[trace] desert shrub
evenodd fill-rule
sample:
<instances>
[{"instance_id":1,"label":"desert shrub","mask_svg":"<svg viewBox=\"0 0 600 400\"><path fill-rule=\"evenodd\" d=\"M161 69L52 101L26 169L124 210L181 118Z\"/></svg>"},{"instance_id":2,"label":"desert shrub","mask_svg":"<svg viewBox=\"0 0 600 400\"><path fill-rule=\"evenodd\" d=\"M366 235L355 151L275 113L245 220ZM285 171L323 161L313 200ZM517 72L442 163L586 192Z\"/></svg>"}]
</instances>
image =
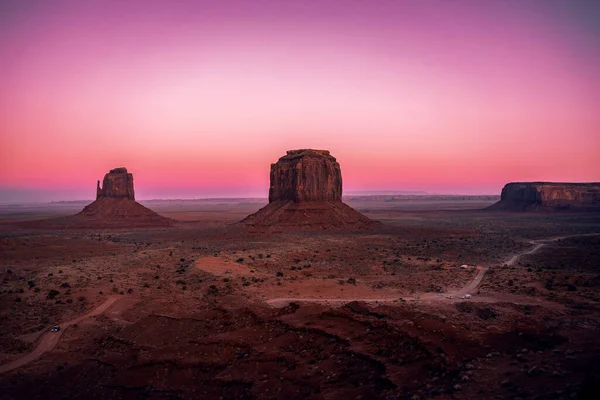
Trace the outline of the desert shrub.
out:
<instances>
[{"instance_id":1,"label":"desert shrub","mask_svg":"<svg viewBox=\"0 0 600 400\"><path fill-rule=\"evenodd\" d=\"M30 280L27 282L29 287L31 288L35 287L35 282L32 280Z\"/></svg>"},{"instance_id":2,"label":"desert shrub","mask_svg":"<svg viewBox=\"0 0 600 400\"><path fill-rule=\"evenodd\" d=\"M350 277L349 279L348 277L347 283L351 284L356 285L356 279L352 277Z\"/></svg>"},{"instance_id":3,"label":"desert shrub","mask_svg":"<svg viewBox=\"0 0 600 400\"><path fill-rule=\"evenodd\" d=\"M34 290L35 293L37 293L41 291L42 290L38 287L37 286Z\"/></svg>"},{"instance_id":4,"label":"desert shrub","mask_svg":"<svg viewBox=\"0 0 600 400\"><path fill-rule=\"evenodd\" d=\"M212 295L215 296L219 294L219 292L218 288L214 285L210 285L208 290L207 293L208 295Z\"/></svg>"},{"instance_id":5,"label":"desert shrub","mask_svg":"<svg viewBox=\"0 0 600 400\"><path fill-rule=\"evenodd\" d=\"M237 259L236 262L241 263L245 262L244 261L244 259L245 258L241 257Z\"/></svg>"},{"instance_id":6,"label":"desert shrub","mask_svg":"<svg viewBox=\"0 0 600 400\"><path fill-rule=\"evenodd\" d=\"M279 271L276 273L277 278L278 277L282 277L284 276L283 272Z\"/></svg>"},{"instance_id":7,"label":"desert shrub","mask_svg":"<svg viewBox=\"0 0 600 400\"><path fill-rule=\"evenodd\" d=\"M476 313L478 317L484 320L495 319L498 315L497 311L490 307L487 307L483 308L477 309Z\"/></svg>"},{"instance_id":8,"label":"desert shrub","mask_svg":"<svg viewBox=\"0 0 600 400\"><path fill-rule=\"evenodd\" d=\"M48 299L52 299L56 297L56 296L60 294L60 292L56 290L53 289L49 291L47 297Z\"/></svg>"}]
</instances>

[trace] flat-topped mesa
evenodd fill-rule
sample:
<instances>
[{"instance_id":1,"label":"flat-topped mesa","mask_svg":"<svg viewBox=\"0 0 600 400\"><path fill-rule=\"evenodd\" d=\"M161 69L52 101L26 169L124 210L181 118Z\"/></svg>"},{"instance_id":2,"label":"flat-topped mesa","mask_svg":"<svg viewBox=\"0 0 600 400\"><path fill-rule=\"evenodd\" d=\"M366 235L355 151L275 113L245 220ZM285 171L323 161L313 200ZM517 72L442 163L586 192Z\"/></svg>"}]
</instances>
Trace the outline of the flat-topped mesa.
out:
<instances>
[{"instance_id":1,"label":"flat-topped mesa","mask_svg":"<svg viewBox=\"0 0 600 400\"><path fill-rule=\"evenodd\" d=\"M325 201L342 201L342 181L340 165L328 150L299 149L301 150L290 150L274 164L271 164L269 198L269 202L284 200L290 200L296 202Z\"/></svg>"},{"instance_id":2,"label":"flat-topped mesa","mask_svg":"<svg viewBox=\"0 0 600 400\"><path fill-rule=\"evenodd\" d=\"M506 184L502 190L500 201L490 207L490 209L501 210L516 210L514 211L543 209L552 210L565 210L569 209L578 210L595 210L600 209L600 182L584 183L565 183L543 182L514 182Z\"/></svg>"},{"instance_id":3,"label":"flat-topped mesa","mask_svg":"<svg viewBox=\"0 0 600 400\"><path fill-rule=\"evenodd\" d=\"M102 187L100 187L100 181L97 182L97 195L96 199L107 197L112 198L126 198L131 200L135 200L133 181L133 175L127 172L127 168L121 167L110 170L110 172L105 175L103 180Z\"/></svg>"}]
</instances>

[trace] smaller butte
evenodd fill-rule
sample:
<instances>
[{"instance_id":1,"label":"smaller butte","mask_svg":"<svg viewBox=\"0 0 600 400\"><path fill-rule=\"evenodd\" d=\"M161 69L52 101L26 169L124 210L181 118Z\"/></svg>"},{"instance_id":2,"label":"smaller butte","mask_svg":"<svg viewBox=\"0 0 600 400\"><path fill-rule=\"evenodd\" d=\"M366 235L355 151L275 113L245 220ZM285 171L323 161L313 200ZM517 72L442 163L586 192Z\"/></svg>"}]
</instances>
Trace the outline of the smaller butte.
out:
<instances>
[{"instance_id":1,"label":"smaller butte","mask_svg":"<svg viewBox=\"0 0 600 400\"><path fill-rule=\"evenodd\" d=\"M126 168L122 167L111 170L104 177L102 187L97 182L97 200L85 207L80 213L75 216L84 223L88 223L91 225L104 225L129 227L152 226L168 226L172 224L173 220L163 217L151 210L135 201L135 196L133 180L133 175L128 172Z\"/></svg>"},{"instance_id":2,"label":"smaller butte","mask_svg":"<svg viewBox=\"0 0 600 400\"><path fill-rule=\"evenodd\" d=\"M342 179L340 165L328 150L299 149L289 151L275 163L271 165L269 196L269 204L240 222L248 226L263 228L273 228L291 231L301 229L318 230L322 229L339 230L363 230L371 227L377 223L342 202Z\"/></svg>"},{"instance_id":3,"label":"smaller butte","mask_svg":"<svg viewBox=\"0 0 600 400\"><path fill-rule=\"evenodd\" d=\"M43 228L73 228L77 229L114 228L161 227L171 226L175 221L164 217L135 201L133 176L126 168L120 167L112 170L104 176L101 188L98 180L96 200L87 206L78 214L71 216L27 223L27 225Z\"/></svg>"}]
</instances>

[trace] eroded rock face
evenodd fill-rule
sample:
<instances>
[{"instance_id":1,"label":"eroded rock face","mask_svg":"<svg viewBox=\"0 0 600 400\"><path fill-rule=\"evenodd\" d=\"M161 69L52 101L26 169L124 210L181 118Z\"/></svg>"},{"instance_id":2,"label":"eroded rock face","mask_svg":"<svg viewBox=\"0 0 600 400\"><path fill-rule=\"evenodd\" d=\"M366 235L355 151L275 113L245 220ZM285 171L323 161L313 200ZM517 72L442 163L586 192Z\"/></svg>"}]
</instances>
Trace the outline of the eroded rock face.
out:
<instances>
[{"instance_id":1,"label":"eroded rock face","mask_svg":"<svg viewBox=\"0 0 600 400\"><path fill-rule=\"evenodd\" d=\"M126 198L131 200L135 200L133 181L133 175L127 172L126 168L123 167L119 168L115 168L105 175L103 180L102 187L100 187L100 181L97 182L97 199L108 197L111 198Z\"/></svg>"},{"instance_id":2,"label":"eroded rock face","mask_svg":"<svg viewBox=\"0 0 600 400\"><path fill-rule=\"evenodd\" d=\"M277 163L271 165L270 179L269 202L284 200L290 200L295 202L316 201L341 201L342 195L342 181L340 165L328 150L301 149L287 151L286 155L280 158Z\"/></svg>"},{"instance_id":3,"label":"eroded rock face","mask_svg":"<svg viewBox=\"0 0 600 400\"><path fill-rule=\"evenodd\" d=\"M299 229L316 230L328 229L333 230L344 230L369 229L377 223L342 202L342 181L340 165L332 155L326 150L301 149L289 151L275 163L271 165L270 177L269 204L253 214L245 218L241 223L256 228L258 232L263 229L278 231L294 231Z\"/></svg>"},{"instance_id":4,"label":"eroded rock face","mask_svg":"<svg viewBox=\"0 0 600 400\"><path fill-rule=\"evenodd\" d=\"M491 207L493 209L519 210L538 209L551 209L555 210L568 209L600 209L600 183L563 183L541 182L523 182L521 183L509 183L503 187L500 201Z\"/></svg>"}]
</instances>

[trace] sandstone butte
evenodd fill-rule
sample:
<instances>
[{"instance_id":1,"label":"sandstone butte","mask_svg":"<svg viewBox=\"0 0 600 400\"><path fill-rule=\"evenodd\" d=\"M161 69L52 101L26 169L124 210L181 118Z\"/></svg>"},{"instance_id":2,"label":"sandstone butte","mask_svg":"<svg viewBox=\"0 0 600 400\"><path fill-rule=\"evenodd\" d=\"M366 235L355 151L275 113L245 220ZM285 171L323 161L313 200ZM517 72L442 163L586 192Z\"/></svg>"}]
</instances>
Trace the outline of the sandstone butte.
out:
<instances>
[{"instance_id":1,"label":"sandstone butte","mask_svg":"<svg viewBox=\"0 0 600 400\"><path fill-rule=\"evenodd\" d=\"M600 210L600 182L584 183L527 182L526 182L516 182L506 184L502 190L500 201L489 207L488 210L509 211L560 211L564 210L581 211L593 211Z\"/></svg>"},{"instance_id":2,"label":"sandstone butte","mask_svg":"<svg viewBox=\"0 0 600 400\"><path fill-rule=\"evenodd\" d=\"M117 198L124 198L132 200L135 200L133 179L133 175L128 172L126 168L122 167L120 168L116 168L112 170L104 176L102 187L100 187L100 181L97 182L97 193L96 200L104 197Z\"/></svg>"},{"instance_id":3,"label":"sandstone butte","mask_svg":"<svg viewBox=\"0 0 600 400\"><path fill-rule=\"evenodd\" d=\"M175 222L158 214L135 201L133 175L124 168L117 168L112 170L104 176L102 188L98 180L96 191L96 200L87 206L78 214L70 216L39 221L31 221L25 225L53 229L58 228L63 229L73 228L78 229L93 228L125 228L170 226Z\"/></svg>"},{"instance_id":4,"label":"sandstone butte","mask_svg":"<svg viewBox=\"0 0 600 400\"><path fill-rule=\"evenodd\" d=\"M335 230L354 229L365 229L373 226L377 222L371 220L342 202L342 179L340 165L328 150L299 149L289 151L275 163L271 165L270 175L269 204L240 222L243 224L256 227L272 227L284 230L307 229L331 229Z\"/></svg>"},{"instance_id":5,"label":"sandstone butte","mask_svg":"<svg viewBox=\"0 0 600 400\"><path fill-rule=\"evenodd\" d=\"M123 167L112 170L104 176L102 187L97 182L97 200L85 207L80 213L75 216L84 224L88 223L92 226L97 225L104 225L129 227L150 226L167 226L171 225L173 221L158 214L135 201L133 178L132 174L128 172L126 168Z\"/></svg>"}]
</instances>

